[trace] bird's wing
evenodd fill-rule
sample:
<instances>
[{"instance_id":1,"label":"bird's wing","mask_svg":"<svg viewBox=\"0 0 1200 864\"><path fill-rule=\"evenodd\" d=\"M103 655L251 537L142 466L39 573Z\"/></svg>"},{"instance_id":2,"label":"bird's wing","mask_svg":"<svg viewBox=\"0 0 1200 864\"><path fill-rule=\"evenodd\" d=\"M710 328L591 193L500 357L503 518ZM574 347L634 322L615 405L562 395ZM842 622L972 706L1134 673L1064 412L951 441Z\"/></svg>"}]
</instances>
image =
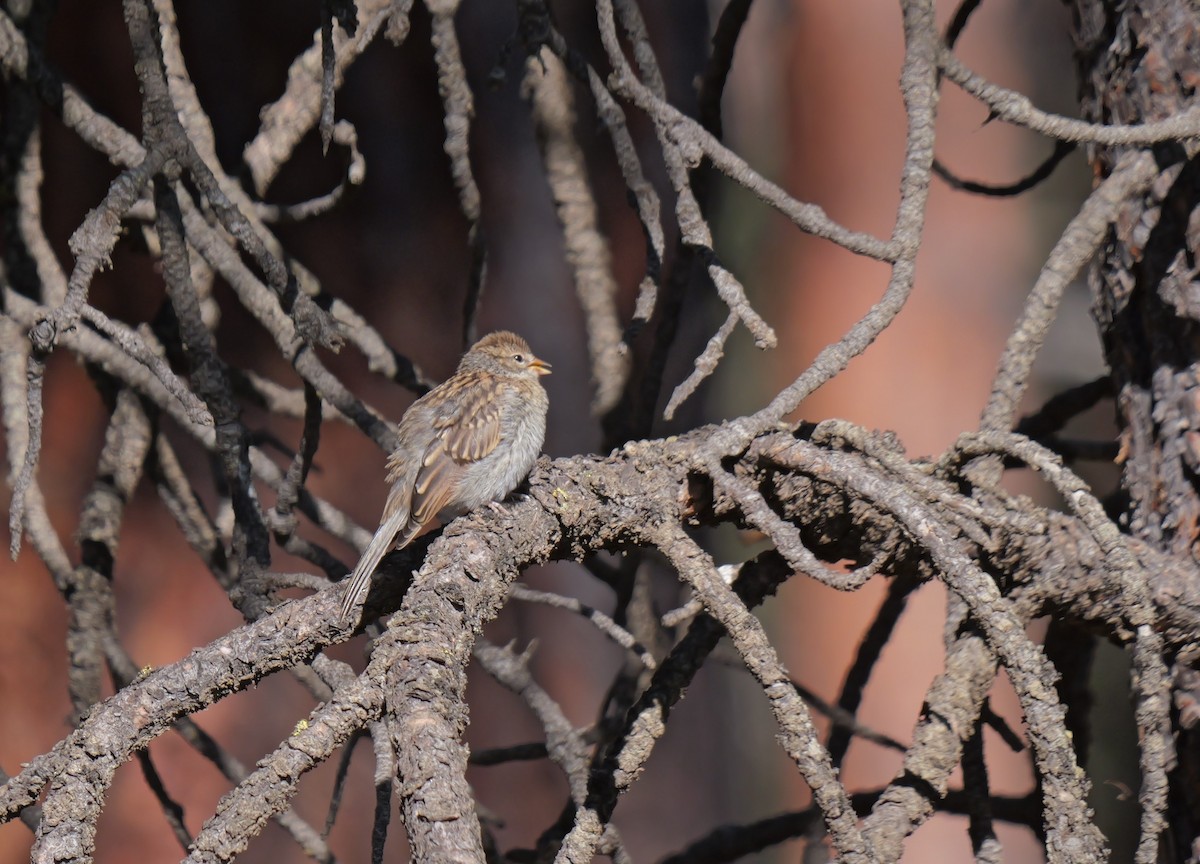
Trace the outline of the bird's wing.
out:
<instances>
[{"instance_id":1,"label":"bird's wing","mask_svg":"<svg viewBox=\"0 0 1200 864\"><path fill-rule=\"evenodd\" d=\"M501 392L498 387L464 381L459 393L464 397L455 405L455 410L435 418L433 425L435 434L418 470L413 486L410 507L410 522L424 525L445 508L452 498L466 468L493 452L499 443L501 434L500 401Z\"/></svg>"},{"instance_id":2,"label":"bird's wing","mask_svg":"<svg viewBox=\"0 0 1200 864\"><path fill-rule=\"evenodd\" d=\"M392 547L404 547L451 501L466 468L494 451L500 440L501 427L498 397L504 384L490 386L470 375L454 382L460 398L440 400L445 410L429 419L420 412L409 411L401 421L400 437L406 437L406 432L422 437L418 430L405 430L405 423L430 423L433 434L419 465L414 466L398 449L388 460L388 481L392 484L379 527L350 578L350 586L343 598L342 620L348 620L354 608L365 594L372 574L382 558Z\"/></svg>"}]
</instances>

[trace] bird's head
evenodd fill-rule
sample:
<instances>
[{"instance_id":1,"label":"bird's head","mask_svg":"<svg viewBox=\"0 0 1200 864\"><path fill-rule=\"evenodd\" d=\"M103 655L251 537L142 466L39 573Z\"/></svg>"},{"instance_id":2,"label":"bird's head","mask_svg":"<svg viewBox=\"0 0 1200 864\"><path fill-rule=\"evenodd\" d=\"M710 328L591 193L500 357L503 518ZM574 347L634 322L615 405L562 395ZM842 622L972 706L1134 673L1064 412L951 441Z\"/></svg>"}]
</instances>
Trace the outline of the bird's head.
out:
<instances>
[{"instance_id":1,"label":"bird's head","mask_svg":"<svg viewBox=\"0 0 1200 864\"><path fill-rule=\"evenodd\" d=\"M460 363L459 370L478 369L496 374L535 378L542 375L550 374L552 366L536 356L523 338L509 331L497 331L483 337L471 347Z\"/></svg>"}]
</instances>

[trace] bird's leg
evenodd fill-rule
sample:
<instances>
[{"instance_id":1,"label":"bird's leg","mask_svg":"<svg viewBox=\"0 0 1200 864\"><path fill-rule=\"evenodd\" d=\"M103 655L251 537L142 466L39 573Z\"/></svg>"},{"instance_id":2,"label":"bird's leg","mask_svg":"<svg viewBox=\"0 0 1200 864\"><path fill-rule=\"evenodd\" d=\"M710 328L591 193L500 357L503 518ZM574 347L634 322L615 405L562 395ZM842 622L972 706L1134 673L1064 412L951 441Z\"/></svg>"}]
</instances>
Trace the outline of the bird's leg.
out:
<instances>
[{"instance_id":1,"label":"bird's leg","mask_svg":"<svg viewBox=\"0 0 1200 864\"><path fill-rule=\"evenodd\" d=\"M529 500L532 496L527 492L514 490L502 499L487 502L487 507L493 512L498 514L504 512L504 505L510 503L520 503ZM522 488L528 488L527 486Z\"/></svg>"}]
</instances>

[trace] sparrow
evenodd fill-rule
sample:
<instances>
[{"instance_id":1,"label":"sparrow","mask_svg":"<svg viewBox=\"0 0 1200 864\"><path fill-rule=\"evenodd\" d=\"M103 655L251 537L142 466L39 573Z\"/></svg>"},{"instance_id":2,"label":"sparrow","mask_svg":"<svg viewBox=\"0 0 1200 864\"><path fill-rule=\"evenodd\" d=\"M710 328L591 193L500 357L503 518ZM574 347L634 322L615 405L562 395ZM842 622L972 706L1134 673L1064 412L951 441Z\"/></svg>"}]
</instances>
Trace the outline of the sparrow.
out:
<instances>
[{"instance_id":1,"label":"sparrow","mask_svg":"<svg viewBox=\"0 0 1200 864\"><path fill-rule=\"evenodd\" d=\"M483 504L501 501L526 478L542 449L549 400L539 378L550 373L552 366L534 355L525 339L504 330L485 335L468 350L452 376L413 403L402 417L398 431L399 443L389 458L387 479L391 486L378 528L354 570L342 603L342 619L345 623L366 594L370 579L382 557L393 547L404 548L436 517L444 523Z\"/></svg>"}]
</instances>

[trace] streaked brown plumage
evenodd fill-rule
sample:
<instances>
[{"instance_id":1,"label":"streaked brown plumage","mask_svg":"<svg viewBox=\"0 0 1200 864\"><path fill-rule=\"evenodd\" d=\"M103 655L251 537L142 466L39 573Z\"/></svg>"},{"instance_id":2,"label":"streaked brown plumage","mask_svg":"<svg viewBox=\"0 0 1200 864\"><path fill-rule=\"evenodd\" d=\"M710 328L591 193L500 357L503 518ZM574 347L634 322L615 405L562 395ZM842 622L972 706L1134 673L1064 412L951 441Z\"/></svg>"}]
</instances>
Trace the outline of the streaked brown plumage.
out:
<instances>
[{"instance_id":1,"label":"streaked brown plumage","mask_svg":"<svg viewBox=\"0 0 1200 864\"><path fill-rule=\"evenodd\" d=\"M550 365L534 356L524 339L508 331L498 331L481 338L463 357L454 375L412 404L403 417L398 430L400 444L388 459L388 481L392 484L377 531L352 574L342 605L342 618L347 620L366 593L371 575L390 548L407 546L434 517L446 521L488 502L501 500L522 482L534 465L543 443L548 400L539 378L550 372Z\"/></svg>"}]
</instances>

